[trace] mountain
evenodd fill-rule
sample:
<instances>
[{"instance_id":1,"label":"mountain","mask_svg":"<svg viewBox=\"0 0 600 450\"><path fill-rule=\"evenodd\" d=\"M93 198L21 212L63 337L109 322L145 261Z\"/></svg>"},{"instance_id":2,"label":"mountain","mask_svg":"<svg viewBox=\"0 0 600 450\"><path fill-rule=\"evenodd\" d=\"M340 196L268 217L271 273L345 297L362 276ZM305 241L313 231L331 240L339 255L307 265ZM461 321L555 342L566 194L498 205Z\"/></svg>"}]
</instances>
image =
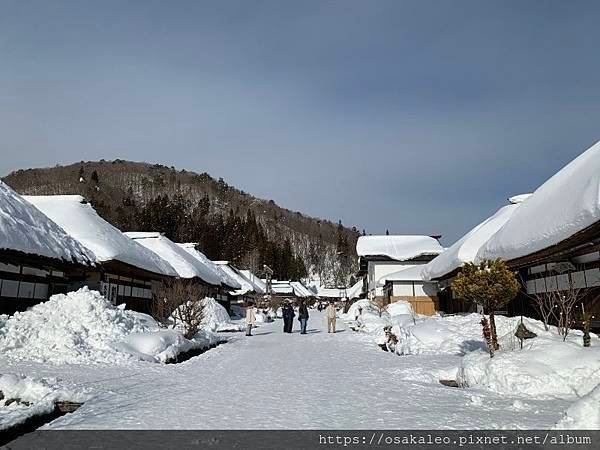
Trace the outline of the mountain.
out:
<instances>
[{"instance_id":1,"label":"mountain","mask_svg":"<svg viewBox=\"0 0 600 450\"><path fill-rule=\"evenodd\" d=\"M2 179L20 194L38 195L79 194L89 200L102 217L124 231L163 231L171 240L199 242L199 248L211 258L232 260L240 266L260 273L263 263L275 266L276 276L283 278L303 278L307 274L329 285L348 282L356 261L355 244L359 234L355 228L349 229L326 220L313 218L277 205L273 200L259 199L226 183L221 177L217 180L206 173L198 173L155 164L119 160L109 161L83 161L70 165L14 171Z\"/></svg>"}]
</instances>

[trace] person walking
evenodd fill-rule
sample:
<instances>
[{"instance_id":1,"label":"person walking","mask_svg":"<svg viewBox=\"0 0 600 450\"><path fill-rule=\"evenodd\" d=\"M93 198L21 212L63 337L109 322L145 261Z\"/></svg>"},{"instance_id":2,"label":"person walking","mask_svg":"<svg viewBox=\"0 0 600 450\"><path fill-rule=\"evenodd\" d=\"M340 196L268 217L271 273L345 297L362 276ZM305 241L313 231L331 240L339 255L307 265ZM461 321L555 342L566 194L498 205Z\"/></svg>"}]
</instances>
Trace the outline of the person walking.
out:
<instances>
[{"instance_id":1,"label":"person walking","mask_svg":"<svg viewBox=\"0 0 600 450\"><path fill-rule=\"evenodd\" d=\"M330 302L325 311L326 313L328 328L328 333L335 333L336 331L336 315L337 311L336 310L333 302Z\"/></svg>"},{"instance_id":2,"label":"person walking","mask_svg":"<svg viewBox=\"0 0 600 450\"><path fill-rule=\"evenodd\" d=\"M301 299L298 314L299 312L299 319L301 327L301 334L307 334L306 332L307 324L309 317L308 309L303 299L302 301Z\"/></svg>"},{"instance_id":3,"label":"person walking","mask_svg":"<svg viewBox=\"0 0 600 450\"><path fill-rule=\"evenodd\" d=\"M251 331L256 322L256 318L253 305L250 301L246 307L246 315L245 319L246 325L246 336L252 336L252 335Z\"/></svg>"},{"instance_id":4,"label":"person walking","mask_svg":"<svg viewBox=\"0 0 600 450\"><path fill-rule=\"evenodd\" d=\"M295 313L293 308L290 303L287 299L284 307L283 310L284 329L284 333L292 333L293 325L293 318L295 317Z\"/></svg>"}]
</instances>

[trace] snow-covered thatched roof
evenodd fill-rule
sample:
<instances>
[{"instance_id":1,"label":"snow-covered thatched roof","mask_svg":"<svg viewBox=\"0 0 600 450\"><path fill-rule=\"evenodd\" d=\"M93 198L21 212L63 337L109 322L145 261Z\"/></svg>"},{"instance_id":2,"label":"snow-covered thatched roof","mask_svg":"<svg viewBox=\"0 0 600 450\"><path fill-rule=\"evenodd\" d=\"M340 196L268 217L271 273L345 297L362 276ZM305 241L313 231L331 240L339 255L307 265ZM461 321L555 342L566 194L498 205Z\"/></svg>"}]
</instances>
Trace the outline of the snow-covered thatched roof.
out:
<instances>
[{"instance_id":1,"label":"snow-covered thatched roof","mask_svg":"<svg viewBox=\"0 0 600 450\"><path fill-rule=\"evenodd\" d=\"M428 255L437 255L443 252L444 249L436 238L428 236L412 235L379 235L375 236L363 236L359 237L356 245L356 250L359 257L368 257L383 256L394 260L403 261L412 259Z\"/></svg>"},{"instance_id":2,"label":"snow-covered thatched roof","mask_svg":"<svg viewBox=\"0 0 600 450\"><path fill-rule=\"evenodd\" d=\"M350 299L359 298L362 292L363 284L362 278L352 286L347 288L333 288L317 287L316 290L317 296L323 298L341 298L345 296Z\"/></svg>"},{"instance_id":3,"label":"snow-covered thatched roof","mask_svg":"<svg viewBox=\"0 0 600 450\"><path fill-rule=\"evenodd\" d=\"M266 283L261 279L249 270L238 270L244 277L247 280L254 286L254 291L259 294L263 294L266 293Z\"/></svg>"},{"instance_id":4,"label":"snow-covered thatched roof","mask_svg":"<svg viewBox=\"0 0 600 450\"><path fill-rule=\"evenodd\" d=\"M4 182L0 181L0 249L16 251L30 255L41 256L71 263L77 263L86 265L95 263L96 259L94 254L66 233L60 226L45 215L29 202L10 188Z\"/></svg>"},{"instance_id":5,"label":"snow-covered thatched roof","mask_svg":"<svg viewBox=\"0 0 600 450\"><path fill-rule=\"evenodd\" d=\"M177 276L177 272L169 263L141 245L131 239L99 216L90 204L86 202L82 196L76 195L59 195L55 196L24 196L25 199L31 203L49 218L62 227L69 235L94 253L99 262L118 261L157 274L172 276Z\"/></svg>"},{"instance_id":6,"label":"snow-covered thatched roof","mask_svg":"<svg viewBox=\"0 0 600 450\"><path fill-rule=\"evenodd\" d=\"M189 279L194 278L198 278L211 285L217 286L221 286L221 278L213 271L202 263L183 248L170 240L159 232L126 232L125 234L132 239L165 260L176 270L179 277Z\"/></svg>"},{"instance_id":7,"label":"snow-covered thatched roof","mask_svg":"<svg viewBox=\"0 0 600 450\"><path fill-rule=\"evenodd\" d=\"M600 220L600 141L571 162L543 184L519 207L505 224L478 252L478 258L499 258L510 260L530 255L553 246L594 224Z\"/></svg>"},{"instance_id":8,"label":"snow-covered thatched roof","mask_svg":"<svg viewBox=\"0 0 600 450\"><path fill-rule=\"evenodd\" d=\"M197 243L177 243L181 247L186 251L192 256L200 261L205 267L216 275L221 281L222 285L235 290L241 288L241 284L237 282L234 278L230 276L218 267L214 262L209 259L201 252L197 248Z\"/></svg>"},{"instance_id":9,"label":"snow-covered thatched roof","mask_svg":"<svg viewBox=\"0 0 600 450\"><path fill-rule=\"evenodd\" d=\"M236 295L244 295L250 292L255 292L256 286L240 273L237 269L230 265L228 261L213 261L214 264L227 276L232 278L241 286L231 294Z\"/></svg>"},{"instance_id":10,"label":"snow-covered thatched roof","mask_svg":"<svg viewBox=\"0 0 600 450\"><path fill-rule=\"evenodd\" d=\"M437 279L451 273L467 262L473 262L477 261L477 253L487 242L510 218L521 205L531 194L524 194L509 198L510 204L501 208L493 215L475 227L441 254L425 265L422 273L423 279L428 280Z\"/></svg>"}]
</instances>

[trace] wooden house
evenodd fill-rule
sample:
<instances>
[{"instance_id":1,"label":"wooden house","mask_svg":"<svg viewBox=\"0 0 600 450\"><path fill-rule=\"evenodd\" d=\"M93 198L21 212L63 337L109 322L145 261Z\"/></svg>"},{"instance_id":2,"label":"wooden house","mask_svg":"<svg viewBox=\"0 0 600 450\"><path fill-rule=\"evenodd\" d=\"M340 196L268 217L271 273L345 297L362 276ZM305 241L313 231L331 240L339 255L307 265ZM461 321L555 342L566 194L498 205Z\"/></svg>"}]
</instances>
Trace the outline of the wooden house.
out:
<instances>
[{"instance_id":1,"label":"wooden house","mask_svg":"<svg viewBox=\"0 0 600 450\"><path fill-rule=\"evenodd\" d=\"M101 292L104 296L115 304L125 304L127 308L149 313L152 296L151 287L153 281L161 281L168 277L177 277L177 272L169 263L130 238L101 218L87 201L79 195L61 195L57 196L23 196L50 219L58 224L74 239L94 254L97 262L96 266L71 270L67 273L71 290L84 285Z\"/></svg>"},{"instance_id":2,"label":"wooden house","mask_svg":"<svg viewBox=\"0 0 600 450\"><path fill-rule=\"evenodd\" d=\"M67 271L83 269L94 265L96 261L95 255L71 237L58 225L48 218L4 183L0 181L0 313L9 314L27 309L37 303L47 300L53 294L64 293L68 290L69 280L66 275Z\"/></svg>"},{"instance_id":3,"label":"wooden house","mask_svg":"<svg viewBox=\"0 0 600 450\"><path fill-rule=\"evenodd\" d=\"M383 287L384 297L388 303L400 301L406 301L411 304L412 308L417 314L430 315L434 315L439 311L438 292L437 283L435 282L424 280L422 276L424 265L414 265L382 277L379 282Z\"/></svg>"}]
</instances>

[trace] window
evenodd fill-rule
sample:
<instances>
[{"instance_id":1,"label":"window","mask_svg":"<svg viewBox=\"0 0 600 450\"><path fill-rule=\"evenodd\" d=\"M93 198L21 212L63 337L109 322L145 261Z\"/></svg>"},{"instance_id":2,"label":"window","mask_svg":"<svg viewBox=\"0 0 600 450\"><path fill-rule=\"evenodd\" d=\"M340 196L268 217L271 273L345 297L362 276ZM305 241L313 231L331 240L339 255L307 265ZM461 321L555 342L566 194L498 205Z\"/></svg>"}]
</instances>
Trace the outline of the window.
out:
<instances>
[{"instance_id":1,"label":"window","mask_svg":"<svg viewBox=\"0 0 600 450\"><path fill-rule=\"evenodd\" d=\"M28 299L33 298L34 294L35 287L35 283L21 281L20 284L18 292L18 297L21 298L26 298Z\"/></svg>"},{"instance_id":2,"label":"window","mask_svg":"<svg viewBox=\"0 0 600 450\"><path fill-rule=\"evenodd\" d=\"M10 280L3 280L2 285L1 297L11 297L16 298L18 294L19 287L19 283L18 281Z\"/></svg>"},{"instance_id":3,"label":"window","mask_svg":"<svg viewBox=\"0 0 600 450\"><path fill-rule=\"evenodd\" d=\"M16 266L11 264L0 263L0 271L8 272L13 273L20 273L20 266Z\"/></svg>"},{"instance_id":4,"label":"window","mask_svg":"<svg viewBox=\"0 0 600 450\"><path fill-rule=\"evenodd\" d=\"M47 299L48 297L49 284L40 283L36 283L35 285L34 298L37 299Z\"/></svg>"},{"instance_id":5,"label":"window","mask_svg":"<svg viewBox=\"0 0 600 450\"><path fill-rule=\"evenodd\" d=\"M40 277L45 277L48 275L48 271L24 266L21 272L25 275L32 275Z\"/></svg>"}]
</instances>

